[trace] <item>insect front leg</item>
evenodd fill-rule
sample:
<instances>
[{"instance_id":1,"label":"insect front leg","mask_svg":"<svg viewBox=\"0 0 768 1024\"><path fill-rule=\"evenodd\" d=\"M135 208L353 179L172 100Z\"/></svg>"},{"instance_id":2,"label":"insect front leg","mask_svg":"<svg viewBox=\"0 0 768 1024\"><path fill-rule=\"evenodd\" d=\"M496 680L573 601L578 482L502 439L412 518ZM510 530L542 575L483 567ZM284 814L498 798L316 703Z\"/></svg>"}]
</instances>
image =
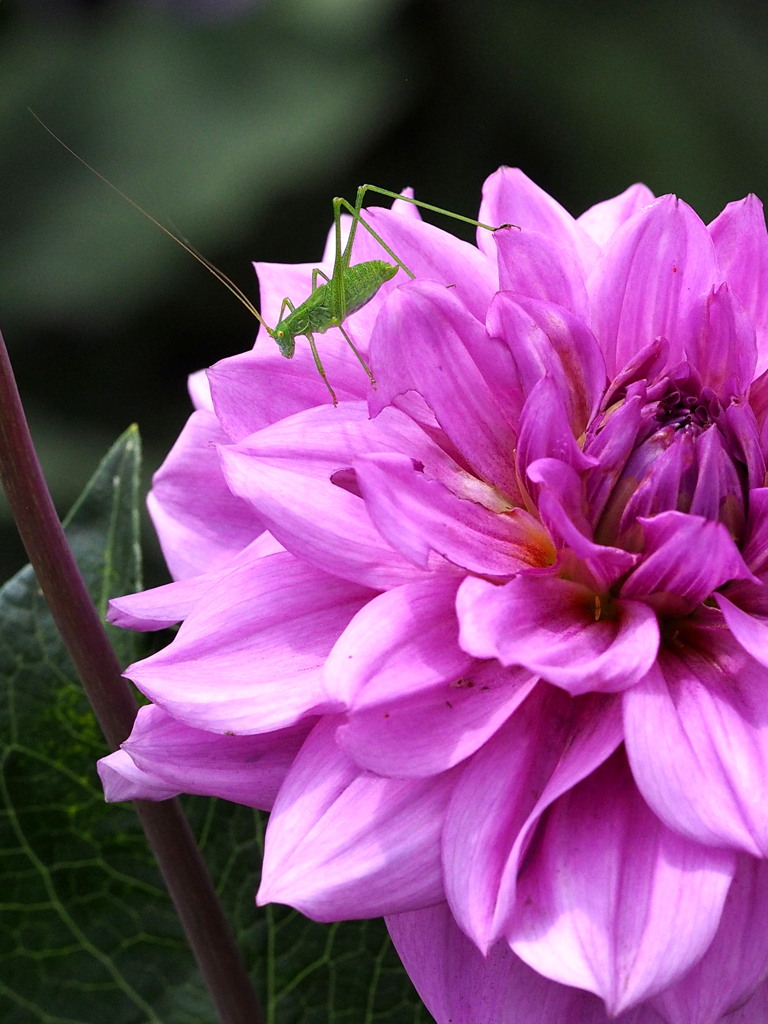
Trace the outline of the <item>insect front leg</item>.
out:
<instances>
[{"instance_id":1,"label":"insect front leg","mask_svg":"<svg viewBox=\"0 0 768 1024\"><path fill-rule=\"evenodd\" d=\"M295 350L295 333L290 327L287 322L291 315L295 314L296 308L289 298L285 297L282 301L276 327L268 332L277 344L282 355L287 358L291 358Z\"/></svg>"},{"instance_id":2,"label":"insect front leg","mask_svg":"<svg viewBox=\"0 0 768 1024\"><path fill-rule=\"evenodd\" d=\"M315 291L319 287L318 282L318 278L322 277L324 282L329 284L331 280L319 267L312 270L312 291Z\"/></svg>"}]
</instances>

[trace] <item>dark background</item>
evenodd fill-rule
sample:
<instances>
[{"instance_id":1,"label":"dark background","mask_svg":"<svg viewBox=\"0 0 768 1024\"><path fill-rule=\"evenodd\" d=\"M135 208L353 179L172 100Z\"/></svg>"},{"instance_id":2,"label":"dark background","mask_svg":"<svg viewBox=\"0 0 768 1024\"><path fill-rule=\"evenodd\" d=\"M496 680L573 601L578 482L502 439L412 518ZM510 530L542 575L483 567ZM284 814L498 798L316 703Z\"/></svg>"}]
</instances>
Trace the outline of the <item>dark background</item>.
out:
<instances>
[{"instance_id":1,"label":"dark background","mask_svg":"<svg viewBox=\"0 0 768 1024\"><path fill-rule=\"evenodd\" d=\"M256 324L221 286L55 143L27 111L31 108L79 154L198 248L256 298L250 260L307 262L320 257L331 216L330 199L367 180L396 190L411 184L419 198L473 216L483 179L501 163L520 166L575 214L641 179L657 193L677 192L709 220L728 202L752 191L768 197L768 21L759 5L723 0L679 0L674 5L538 0L112 0L0 0L0 325L10 350L37 443L60 510L66 511L112 440L134 420L141 426L150 470L157 465L188 415L186 374L251 346ZM0 574L4 578L25 561L5 509L0 524ZM160 567L150 561L150 582L162 580Z\"/></svg>"}]
</instances>

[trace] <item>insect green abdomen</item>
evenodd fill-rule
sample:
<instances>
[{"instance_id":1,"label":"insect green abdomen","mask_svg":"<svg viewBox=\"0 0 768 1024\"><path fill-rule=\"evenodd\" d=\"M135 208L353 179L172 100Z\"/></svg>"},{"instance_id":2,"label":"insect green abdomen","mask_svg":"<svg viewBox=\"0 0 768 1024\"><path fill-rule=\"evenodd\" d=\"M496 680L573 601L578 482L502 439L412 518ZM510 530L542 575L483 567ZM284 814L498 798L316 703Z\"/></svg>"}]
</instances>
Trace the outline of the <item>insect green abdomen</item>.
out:
<instances>
[{"instance_id":1,"label":"insect green abdomen","mask_svg":"<svg viewBox=\"0 0 768 1024\"><path fill-rule=\"evenodd\" d=\"M361 308L374 296L385 282L395 276L399 268L383 260L373 260L350 266L344 273L344 295L347 315Z\"/></svg>"}]
</instances>

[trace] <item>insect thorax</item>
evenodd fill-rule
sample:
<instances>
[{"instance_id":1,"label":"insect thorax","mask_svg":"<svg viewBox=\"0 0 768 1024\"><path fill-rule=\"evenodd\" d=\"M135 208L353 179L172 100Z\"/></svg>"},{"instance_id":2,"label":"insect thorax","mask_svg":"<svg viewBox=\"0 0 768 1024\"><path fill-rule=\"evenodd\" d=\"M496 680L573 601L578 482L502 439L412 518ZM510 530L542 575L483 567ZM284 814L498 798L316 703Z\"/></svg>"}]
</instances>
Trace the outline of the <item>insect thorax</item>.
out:
<instances>
[{"instance_id":1,"label":"insect thorax","mask_svg":"<svg viewBox=\"0 0 768 1024\"><path fill-rule=\"evenodd\" d=\"M343 322L345 318L359 309L372 299L385 282L395 276L400 267L381 260L373 260L350 266L343 273L343 289L344 309L340 310L334 296L333 285L330 281L318 286L304 302L281 320L271 334L280 347L282 354L290 356L293 352L293 339L298 336L323 333Z\"/></svg>"}]
</instances>

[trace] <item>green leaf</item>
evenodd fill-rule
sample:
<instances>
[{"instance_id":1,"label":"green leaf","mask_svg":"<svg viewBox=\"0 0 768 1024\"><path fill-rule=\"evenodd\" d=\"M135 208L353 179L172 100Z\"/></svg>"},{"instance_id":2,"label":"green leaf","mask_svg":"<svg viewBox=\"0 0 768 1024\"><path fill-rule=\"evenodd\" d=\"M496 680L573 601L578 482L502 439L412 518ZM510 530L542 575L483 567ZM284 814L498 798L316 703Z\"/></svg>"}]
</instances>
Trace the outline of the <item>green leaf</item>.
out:
<instances>
[{"instance_id":1,"label":"green leaf","mask_svg":"<svg viewBox=\"0 0 768 1024\"><path fill-rule=\"evenodd\" d=\"M105 805L94 762L108 752L28 566L0 589L0 881L0 1019L7 1024L213 1024L216 1017L130 805ZM270 1024L426 1024L430 1020L397 960L381 921L320 926L281 906L258 911L254 903L263 829L262 817L248 808L192 797L184 803L259 989ZM98 609L104 613L109 596L141 588L138 528L140 445L137 431L131 428L110 450L68 519L67 533ZM125 630L110 631L123 664L143 655L145 639Z\"/></svg>"}]
</instances>

